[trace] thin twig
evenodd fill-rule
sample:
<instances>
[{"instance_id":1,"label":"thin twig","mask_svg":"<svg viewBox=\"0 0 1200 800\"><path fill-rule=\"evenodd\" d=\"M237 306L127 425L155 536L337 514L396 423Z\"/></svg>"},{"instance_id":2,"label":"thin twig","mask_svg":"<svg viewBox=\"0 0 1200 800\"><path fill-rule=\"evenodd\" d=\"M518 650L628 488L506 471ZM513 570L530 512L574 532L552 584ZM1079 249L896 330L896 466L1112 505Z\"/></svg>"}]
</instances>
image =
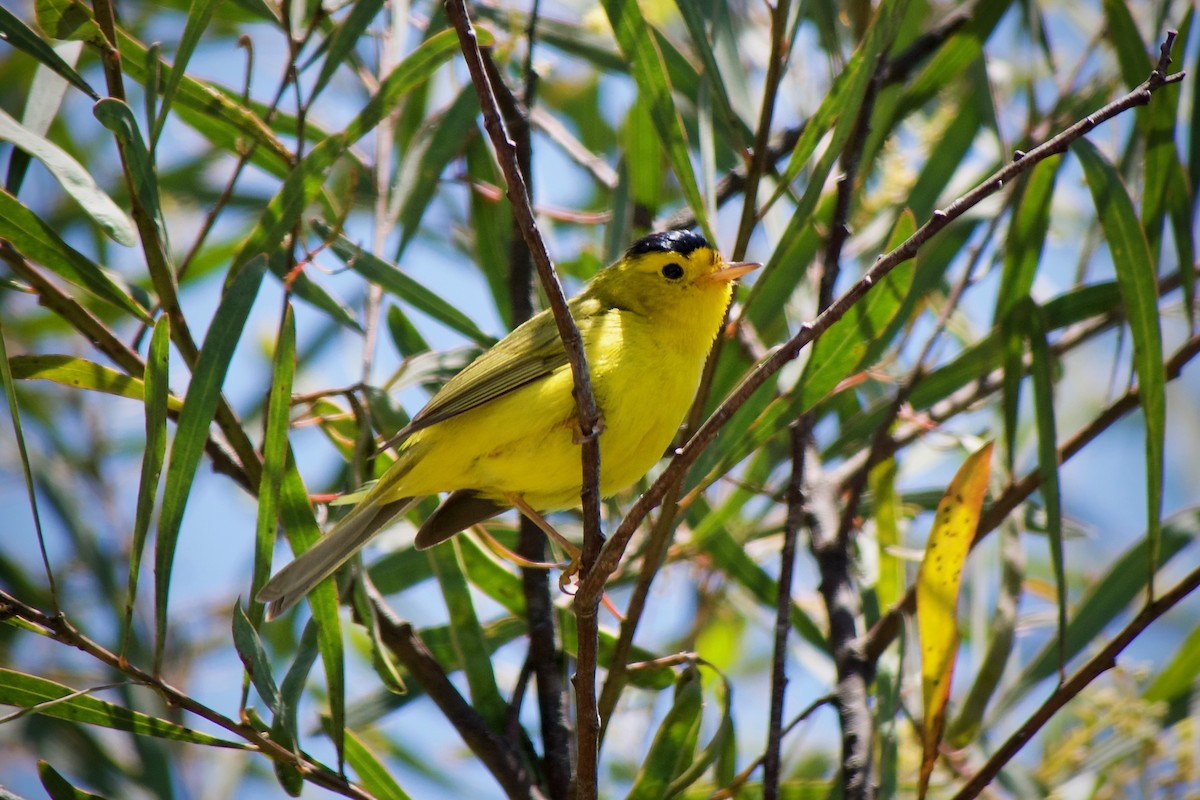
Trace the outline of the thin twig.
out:
<instances>
[{"instance_id":1,"label":"thin twig","mask_svg":"<svg viewBox=\"0 0 1200 800\"><path fill-rule=\"evenodd\" d=\"M1116 659L1133 640L1152 623L1200 587L1200 566L1172 588L1145 605L1137 615L1104 647L1083 665L1069 678L1058 686L1042 704L1004 743L954 796L954 800L968 800L977 797L1033 736L1068 702L1077 696L1095 679L1116 665Z\"/></svg>"}]
</instances>

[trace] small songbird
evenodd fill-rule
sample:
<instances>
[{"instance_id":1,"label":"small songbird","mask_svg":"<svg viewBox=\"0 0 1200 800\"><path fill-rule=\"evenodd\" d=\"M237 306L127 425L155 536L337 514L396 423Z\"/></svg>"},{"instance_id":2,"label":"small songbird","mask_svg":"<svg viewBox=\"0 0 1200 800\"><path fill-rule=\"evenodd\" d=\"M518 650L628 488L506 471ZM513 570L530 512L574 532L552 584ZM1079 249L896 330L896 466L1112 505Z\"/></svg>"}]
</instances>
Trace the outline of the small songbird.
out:
<instances>
[{"instance_id":1,"label":"small songbird","mask_svg":"<svg viewBox=\"0 0 1200 800\"><path fill-rule=\"evenodd\" d=\"M582 479L579 426L571 369L553 317L547 309L525 322L448 381L395 439L397 460L325 537L274 576L258 593L272 619L289 609L420 498L445 491L451 494L420 528L414 541L418 550L434 546L467 527L514 506L540 523L539 511L563 510L579 504ZM761 266L753 263L726 263L703 236L682 229L651 234L635 242L620 260L598 273L568 305L585 349L593 391L603 421L600 436L600 492L605 498L628 488L648 472L670 444L694 398L705 361L731 300L734 280Z\"/></svg>"}]
</instances>

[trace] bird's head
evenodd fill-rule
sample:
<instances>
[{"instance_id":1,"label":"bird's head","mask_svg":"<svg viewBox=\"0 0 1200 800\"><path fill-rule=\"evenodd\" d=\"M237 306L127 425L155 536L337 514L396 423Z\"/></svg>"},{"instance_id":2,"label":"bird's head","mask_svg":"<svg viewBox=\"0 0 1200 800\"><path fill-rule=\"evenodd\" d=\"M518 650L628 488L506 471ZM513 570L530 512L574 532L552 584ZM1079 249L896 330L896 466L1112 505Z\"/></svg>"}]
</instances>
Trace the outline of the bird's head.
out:
<instances>
[{"instance_id":1,"label":"bird's head","mask_svg":"<svg viewBox=\"0 0 1200 800\"><path fill-rule=\"evenodd\" d=\"M597 276L592 289L602 294L604 299L615 306L649 316L681 313L705 319L715 316L714 324L718 323L731 298L733 281L759 267L757 263L727 263L701 234L685 230L671 230L651 234L635 242L618 262Z\"/></svg>"}]
</instances>

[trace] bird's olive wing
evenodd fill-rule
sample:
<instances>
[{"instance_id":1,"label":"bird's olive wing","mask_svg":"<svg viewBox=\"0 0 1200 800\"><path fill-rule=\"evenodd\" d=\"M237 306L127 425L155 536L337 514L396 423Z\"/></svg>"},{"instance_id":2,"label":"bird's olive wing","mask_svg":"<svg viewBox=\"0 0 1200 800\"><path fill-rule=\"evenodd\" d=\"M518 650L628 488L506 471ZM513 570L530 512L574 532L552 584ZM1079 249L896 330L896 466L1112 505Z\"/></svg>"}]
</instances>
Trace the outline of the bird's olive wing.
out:
<instances>
[{"instance_id":1,"label":"bird's olive wing","mask_svg":"<svg viewBox=\"0 0 1200 800\"><path fill-rule=\"evenodd\" d=\"M397 438L405 437L416 431L480 406L496 398L548 375L569 362L553 319L548 312L542 312L516 329L492 348L481 355L443 386ZM572 310L578 323L581 308L574 302Z\"/></svg>"}]
</instances>

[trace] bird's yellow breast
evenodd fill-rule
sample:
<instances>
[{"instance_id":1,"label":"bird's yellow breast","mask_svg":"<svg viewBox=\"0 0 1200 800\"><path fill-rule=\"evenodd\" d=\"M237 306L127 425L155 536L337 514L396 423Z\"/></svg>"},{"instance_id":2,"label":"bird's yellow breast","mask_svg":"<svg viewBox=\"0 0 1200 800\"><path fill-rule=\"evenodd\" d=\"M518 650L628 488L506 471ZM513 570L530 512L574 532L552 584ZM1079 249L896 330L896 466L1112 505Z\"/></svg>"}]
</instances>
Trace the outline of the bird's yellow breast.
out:
<instances>
[{"instance_id":1,"label":"bird's yellow breast","mask_svg":"<svg viewBox=\"0 0 1200 800\"><path fill-rule=\"evenodd\" d=\"M552 374L478 407L413 434L400 457L413 459L410 469L387 494L399 497L467 489L501 501L511 494L520 494L531 506L543 510L565 509L578 503L582 471L571 367L563 366ZM706 312L705 331L664 329L662 320L615 308L579 322L594 391L604 427L600 437L601 494L608 497L634 484L655 464L670 444L694 397L705 358L721 319L727 298L714 298ZM686 325L700 322L692 317Z\"/></svg>"}]
</instances>

